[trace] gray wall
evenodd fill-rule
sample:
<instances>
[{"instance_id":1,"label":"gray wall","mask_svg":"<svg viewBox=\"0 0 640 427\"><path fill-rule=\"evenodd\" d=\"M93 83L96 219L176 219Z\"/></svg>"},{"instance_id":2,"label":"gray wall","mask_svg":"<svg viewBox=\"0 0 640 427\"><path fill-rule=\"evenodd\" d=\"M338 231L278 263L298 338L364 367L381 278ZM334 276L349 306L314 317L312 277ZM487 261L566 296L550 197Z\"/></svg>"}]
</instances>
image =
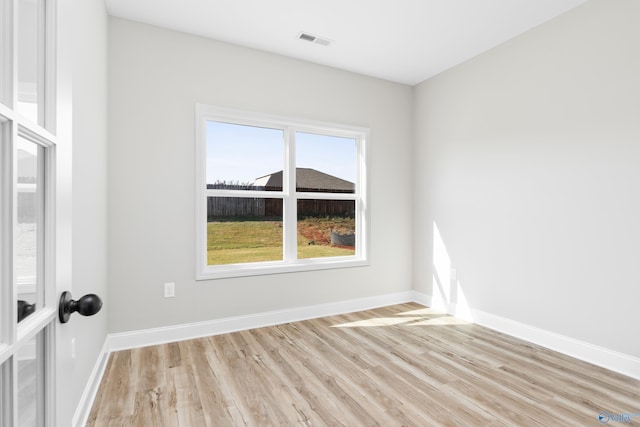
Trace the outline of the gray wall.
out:
<instances>
[{"instance_id":1,"label":"gray wall","mask_svg":"<svg viewBox=\"0 0 640 427\"><path fill-rule=\"evenodd\" d=\"M117 332L185 323L344 300L411 290L411 204L412 88L279 56L111 17L109 27L109 303L109 331ZM274 114L371 127L372 251L370 267L196 282L194 278L194 106L197 102ZM176 298L163 298L163 282L176 282Z\"/></svg>"},{"instance_id":2,"label":"gray wall","mask_svg":"<svg viewBox=\"0 0 640 427\"><path fill-rule=\"evenodd\" d=\"M105 304L109 304L107 284L107 100L107 17L103 0L75 0L73 4L74 41L73 88L73 188L72 293L77 298L88 293L95 293L101 296ZM75 317L66 327L70 328L76 341L76 355L72 383L73 402L76 406L102 348L107 334L107 314L105 310L90 318Z\"/></svg>"},{"instance_id":3,"label":"gray wall","mask_svg":"<svg viewBox=\"0 0 640 427\"><path fill-rule=\"evenodd\" d=\"M445 252L435 263L448 257L458 274L457 281L470 307L638 357L640 353L637 327L640 323L640 263L637 258L640 251L640 63L640 2L632 0L593 0L560 17L415 87L414 215L414 281L416 290L431 294L434 290L434 222L438 229ZM446 288L448 271L438 271Z\"/></svg>"}]
</instances>

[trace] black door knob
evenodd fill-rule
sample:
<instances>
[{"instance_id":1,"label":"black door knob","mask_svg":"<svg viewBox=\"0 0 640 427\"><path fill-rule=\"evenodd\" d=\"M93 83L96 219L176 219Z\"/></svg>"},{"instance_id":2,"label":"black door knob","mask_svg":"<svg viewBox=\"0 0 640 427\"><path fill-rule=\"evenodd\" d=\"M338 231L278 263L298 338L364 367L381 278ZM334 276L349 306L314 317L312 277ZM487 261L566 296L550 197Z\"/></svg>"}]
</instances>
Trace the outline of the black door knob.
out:
<instances>
[{"instance_id":1,"label":"black door knob","mask_svg":"<svg viewBox=\"0 0 640 427\"><path fill-rule=\"evenodd\" d=\"M92 294L88 294L82 297L78 300L73 300L70 292L63 292L60 298L59 309L59 318L61 323L67 323L71 314L77 312L84 316L91 316L99 312L102 307L102 301L99 296Z\"/></svg>"}]
</instances>

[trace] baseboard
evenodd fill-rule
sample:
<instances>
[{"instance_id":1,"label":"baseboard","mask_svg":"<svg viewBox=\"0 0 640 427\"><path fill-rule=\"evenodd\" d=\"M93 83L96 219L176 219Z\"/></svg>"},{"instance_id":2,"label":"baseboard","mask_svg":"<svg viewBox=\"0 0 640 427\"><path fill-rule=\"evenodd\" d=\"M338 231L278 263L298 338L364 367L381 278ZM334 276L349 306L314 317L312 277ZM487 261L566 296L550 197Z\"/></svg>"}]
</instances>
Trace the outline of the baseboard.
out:
<instances>
[{"instance_id":1,"label":"baseboard","mask_svg":"<svg viewBox=\"0 0 640 427\"><path fill-rule=\"evenodd\" d=\"M640 380L640 358L618 352L583 341L501 317L488 313L471 309L472 315L475 323L533 343L567 355L622 374Z\"/></svg>"},{"instance_id":2,"label":"baseboard","mask_svg":"<svg viewBox=\"0 0 640 427\"><path fill-rule=\"evenodd\" d=\"M107 365L109 354L107 340L105 342L92 371L89 378L72 419L72 427L82 427L86 425L93 403L98 392L99 387Z\"/></svg>"},{"instance_id":3,"label":"baseboard","mask_svg":"<svg viewBox=\"0 0 640 427\"><path fill-rule=\"evenodd\" d=\"M470 309L471 319L474 323L541 346L619 373L640 380L640 359L632 356L549 331L476 309ZM431 296L416 292L415 302L430 306ZM456 313L454 308L450 313Z\"/></svg>"},{"instance_id":4,"label":"baseboard","mask_svg":"<svg viewBox=\"0 0 640 427\"><path fill-rule=\"evenodd\" d=\"M115 351L143 347L215 335L280 324L359 311L413 301L416 293L412 291L403 292L330 303L254 314L172 326L112 334L108 335L108 351Z\"/></svg>"},{"instance_id":5,"label":"baseboard","mask_svg":"<svg viewBox=\"0 0 640 427\"><path fill-rule=\"evenodd\" d=\"M412 291L412 301L419 304L423 305L427 307L432 307L432 297L429 295L415 291Z\"/></svg>"}]
</instances>

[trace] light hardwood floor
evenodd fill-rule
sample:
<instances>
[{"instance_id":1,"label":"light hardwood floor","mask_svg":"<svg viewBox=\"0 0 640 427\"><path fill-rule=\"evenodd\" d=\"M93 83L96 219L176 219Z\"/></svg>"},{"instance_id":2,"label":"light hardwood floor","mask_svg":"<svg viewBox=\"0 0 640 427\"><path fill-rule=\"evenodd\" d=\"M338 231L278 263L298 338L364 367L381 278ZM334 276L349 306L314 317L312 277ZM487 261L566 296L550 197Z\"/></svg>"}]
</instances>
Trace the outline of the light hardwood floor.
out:
<instances>
[{"instance_id":1,"label":"light hardwood floor","mask_svg":"<svg viewBox=\"0 0 640 427\"><path fill-rule=\"evenodd\" d=\"M466 324L416 304L403 304L373 310L113 353L110 359L88 422L87 426L292 426L297 425L330 426L555 426L598 426L598 413L640 413L640 381L592 365L473 324ZM640 425L640 416L632 420Z\"/></svg>"}]
</instances>

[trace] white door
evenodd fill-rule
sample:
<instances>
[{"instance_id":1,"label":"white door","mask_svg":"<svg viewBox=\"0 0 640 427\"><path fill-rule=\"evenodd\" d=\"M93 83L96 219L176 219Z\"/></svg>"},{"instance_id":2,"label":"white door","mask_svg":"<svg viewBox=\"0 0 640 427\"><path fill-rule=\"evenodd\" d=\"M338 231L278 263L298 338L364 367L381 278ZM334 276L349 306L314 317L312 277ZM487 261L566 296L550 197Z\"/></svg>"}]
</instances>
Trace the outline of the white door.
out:
<instances>
[{"instance_id":1,"label":"white door","mask_svg":"<svg viewBox=\"0 0 640 427\"><path fill-rule=\"evenodd\" d=\"M58 321L58 294L71 285L70 170L70 95L68 53L61 47L67 36L61 32L67 0L0 0L0 289L0 427L67 426L71 425L71 411L68 393L62 392L61 379L71 378L71 347L69 334Z\"/></svg>"}]
</instances>

